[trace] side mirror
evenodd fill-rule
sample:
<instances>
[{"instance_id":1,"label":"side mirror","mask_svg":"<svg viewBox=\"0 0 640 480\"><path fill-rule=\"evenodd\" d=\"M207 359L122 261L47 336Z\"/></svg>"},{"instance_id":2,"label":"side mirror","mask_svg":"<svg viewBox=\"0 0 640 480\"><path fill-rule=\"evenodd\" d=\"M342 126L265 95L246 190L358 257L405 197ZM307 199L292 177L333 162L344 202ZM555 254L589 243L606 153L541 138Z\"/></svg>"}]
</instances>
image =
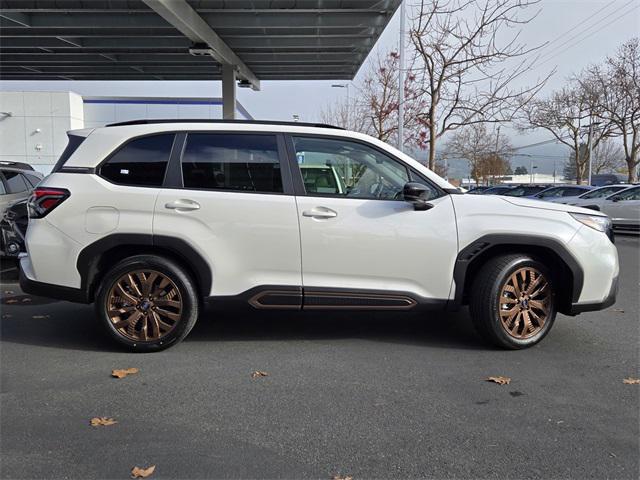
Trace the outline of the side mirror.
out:
<instances>
[{"instance_id":1,"label":"side mirror","mask_svg":"<svg viewBox=\"0 0 640 480\"><path fill-rule=\"evenodd\" d=\"M614 198L610 200L613 202L619 202L620 200L620 198Z\"/></svg>"},{"instance_id":2,"label":"side mirror","mask_svg":"<svg viewBox=\"0 0 640 480\"><path fill-rule=\"evenodd\" d=\"M404 200L412 204L413 204L415 210L422 211L433 208L433 205L427 202L428 191L429 191L427 187L417 182L409 182L404 185L403 192L403 196Z\"/></svg>"}]
</instances>

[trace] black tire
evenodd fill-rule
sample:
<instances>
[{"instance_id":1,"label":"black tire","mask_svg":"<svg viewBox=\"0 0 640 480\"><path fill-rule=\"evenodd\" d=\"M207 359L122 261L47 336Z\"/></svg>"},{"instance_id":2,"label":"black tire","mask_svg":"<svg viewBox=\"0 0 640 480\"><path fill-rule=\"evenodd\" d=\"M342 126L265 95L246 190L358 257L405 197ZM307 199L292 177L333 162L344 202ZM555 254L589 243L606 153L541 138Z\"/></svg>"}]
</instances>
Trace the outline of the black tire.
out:
<instances>
[{"instance_id":1,"label":"black tire","mask_svg":"<svg viewBox=\"0 0 640 480\"><path fill-rule=\"evenodd\" d=\"M155 255L137 255L122 260L106 273L100 284L96 298L95 306L97 315L101 322L113 339L130 350L136 352L151 352L163 350L178 343L186 337L196 323L199 312L199 299L196 286L187 272L178 264L170 259ZM176 318L171 325L171 329L157 339L143 340L129 337L126 332L122 332L123 328L118 329L108 314L110 297L112 289L122 276L135 271L146 271L159 273L174 284L167 288L173 288L172 293L177 289L181 303L179 314L172 314ZM166 304L168 297L159 296L155 301L164 300ZM145 309L161 307L150 307L146 304ZM126 309L132 309L127 303ZM154 313L145 311L145 315ZM139 310L143 307L134 307ZM150 327L151 332L155 331Z\"/></svg>"},{"instance_id":2,"label":"black tire","mask_svg":"<svg viewBox=\"0 0 640 480\"><path fill-rule=\"evenodd\" d=\"M489 260L483 265L472 283L469 306L472 320L477 331L484 339L496 346L507 349L521 349L530 347L541 341L549 332L555 320L556 314L556 303L554 283L554 279L551 272L547 266L538 260L526 254L511 254L496 257ZM531 315L527 309L527 318L530 322L531 327L524 327L524 317L517 313L523 309L531 308L528 302L513 301L510 296L516 297L515 293L504 293L503 289L513 277L516 272L522 272L522 269L533 269L542 275L548 284L548 294L545 300L545 304L548 312L541 327L539 321L533 322ZM511 325L517 322L522 325L522 332L531 332L526 338L519 338L509 333L508 328L502 321L501 309L507 307L506 302L513 303L513 308L517 308L515 320ZM503 311L506 317L510 316L509 312ZM519 333L520 329L516 328L515 334ZM540 310L533 312L539 314Z\"/></svg>"}]
</instances>

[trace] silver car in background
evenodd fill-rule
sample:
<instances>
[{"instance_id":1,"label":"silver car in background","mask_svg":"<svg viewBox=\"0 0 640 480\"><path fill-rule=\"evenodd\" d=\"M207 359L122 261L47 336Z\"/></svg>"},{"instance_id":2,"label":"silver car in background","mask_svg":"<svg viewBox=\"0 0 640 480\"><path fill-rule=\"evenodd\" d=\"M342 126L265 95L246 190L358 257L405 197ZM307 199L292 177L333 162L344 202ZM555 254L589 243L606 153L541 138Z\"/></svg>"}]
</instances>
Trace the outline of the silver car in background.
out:
<instances>
[{"instance_id":1,"label":"silver car in background","mask_svg":"<svg viewBox=\"0 0 640 480\"><path fill-rule=\"evenodd\" d=\"M581 204L580 206L600 211L608 215L612 221L613 227L615 230L623 232L640 232L640 185L635 185L603 198L592 199L588 204Z\"/></svg>"},{"instance_id":2,"label":"silver car in background","mask_svg":"<svg viewBox=\"0 0 640 480\"><path fill-rule=\"evenodd\" d=\"M632 186L628 184L617 184L615 185L608 185L591 190L576 196L563 197L551 200L555 203L559 203L576 206L585 206L593 203L593 200L607 197Z\"/></svg>"}]
</instances>

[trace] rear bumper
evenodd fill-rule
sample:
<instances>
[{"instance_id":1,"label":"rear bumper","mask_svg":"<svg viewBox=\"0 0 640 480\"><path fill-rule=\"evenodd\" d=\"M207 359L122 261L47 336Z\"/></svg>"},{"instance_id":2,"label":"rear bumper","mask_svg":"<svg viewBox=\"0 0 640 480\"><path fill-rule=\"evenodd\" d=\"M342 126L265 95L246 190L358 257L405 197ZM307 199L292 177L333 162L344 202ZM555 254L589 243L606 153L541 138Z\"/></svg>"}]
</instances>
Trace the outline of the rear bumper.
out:
<instances>
[{"instance_id":1,"label":"rear bumper","mask_svg":"<svg viewBox=\"0 0 640 480\"><path fill-rule=\"evenodd\" d=\"M605 299L601 302L589 303L576 303L572 304L570 311L567 313L570 315L576 315L585 312L602 310L607 308L611 306L615 303L618 289L618 277L614 277L608 294Z\"/></svg>"},{"instance_id":2,"label":"rear bumper","mask_svg":"<svg viewBox=\"0 0 640 480\"><path fill-rule=\"evenodd\" d=\"M26 293L32 295L79 303L90 303L84 290L63 286L40 282L34 280L29 276L30 268L29 256L21 256L19 264L19 281L21 290Z\"/></svg>"}]
</instances>

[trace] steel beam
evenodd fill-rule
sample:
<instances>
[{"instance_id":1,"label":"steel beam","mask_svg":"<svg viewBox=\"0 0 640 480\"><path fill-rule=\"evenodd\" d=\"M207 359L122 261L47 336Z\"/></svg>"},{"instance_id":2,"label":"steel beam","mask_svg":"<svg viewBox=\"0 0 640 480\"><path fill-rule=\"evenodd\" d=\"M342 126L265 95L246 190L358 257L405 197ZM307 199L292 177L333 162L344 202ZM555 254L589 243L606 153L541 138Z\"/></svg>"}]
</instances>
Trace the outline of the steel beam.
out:
<instances>
[{"instance_id":1,"label":"steel beam","mask_svg":"<svg viewBox=\"0 0 640 480\"><path fill-rule=\"evenodd\" d=\"M249 68L203 19L198 14L185 0L144 0L142 1L165 20L171 24L188 38L195 43L206 43L212 50L212 56L221 64L235 66L239 77L249 82L254 90L260 90L260 83L258 79Z\"/></svg>"},{"instance_id":2,"label":"steel beam","mask_svg":"<svg viewBox=\"0 0 640 480\"><path fill-rule=\"evenodd\" d=\"M223 108L223 119L235 119L236 101L236 70L234 66L226 64L222 66L222 86Z\"/></svg>"}]
</instances>

